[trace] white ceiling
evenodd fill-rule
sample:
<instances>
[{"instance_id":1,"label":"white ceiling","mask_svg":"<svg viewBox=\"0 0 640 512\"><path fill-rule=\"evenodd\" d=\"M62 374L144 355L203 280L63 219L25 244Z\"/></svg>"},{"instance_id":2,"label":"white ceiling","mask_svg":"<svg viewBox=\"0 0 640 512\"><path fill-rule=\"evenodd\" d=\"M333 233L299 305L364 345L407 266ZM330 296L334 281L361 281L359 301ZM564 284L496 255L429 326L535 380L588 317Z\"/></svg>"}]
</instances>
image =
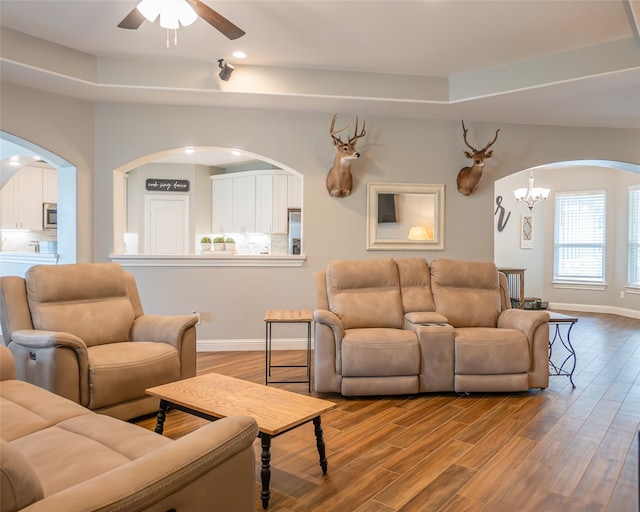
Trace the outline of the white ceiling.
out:
<instances>
[{"instance_id":1,"label":"white ceiling","mask_svg":"<svg viewBox=\"0 0 640 512\"><path fill-rule=\"evenodd\" d=\"M252 0L204 1L248 33L232 42L202 20L178 30L178 44L166 48L166 30L148 21L134 31L116 28L118 23L137 4L137 0L1 0L0 25L5 27L98 57L97 61L108 61L119 87L105 87L103 83L78 81L72 72L63 74L3 57L2 79L97 101L112 101L190 105L219 105L236 107L354 113L374 115L554 125L621 128L640 128L640 39L638 35L640 0L442 0L384 1ZM165 73L178 65L210 65L212 80L195 88L186 75L172 82L133 87L132 57L135 69L161 65ZM235 65L237 70L226 84L216 77L219 57ZM246 51L248 58L241 62L230 56L235 49ZM251 73L262 78L258 84L246 85ZM273 78L283 72L287 86Z\"/></svg>"}]
</instances>

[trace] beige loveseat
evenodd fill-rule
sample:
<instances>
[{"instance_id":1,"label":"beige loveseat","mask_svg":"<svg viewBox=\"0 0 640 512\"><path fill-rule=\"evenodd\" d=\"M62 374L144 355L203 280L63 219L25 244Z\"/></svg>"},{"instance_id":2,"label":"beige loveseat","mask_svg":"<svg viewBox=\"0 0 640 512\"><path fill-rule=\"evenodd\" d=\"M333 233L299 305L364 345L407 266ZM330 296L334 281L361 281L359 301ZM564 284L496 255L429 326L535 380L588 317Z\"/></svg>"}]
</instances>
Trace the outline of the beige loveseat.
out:
<instances>
[{"instance_id":1,"label":"beige loveseat","mask_svg":"<svg viewBox=\"0 0 640 512\"><path fill-rule=\"evenodd\" d=\"M13 357L6 347L0 345L0 511L5 512L59 512L102 511L197 512L208 510L253 512L255 508L255 458L253 443L259 430L253 418L242 416L229 417L209 424L175 441L138 426L104 415L95 413L73 402L34 385L16 379Z\"/></svg>"},{"instance_id":2,"label":"beige loveseat","mask_svg":"<svg viewBox=\"0 0 640 512\"><path fill-rule=\"evenodd\" d=\"M196 372L196 318L191 315L153 315L144 313L133 275L114 263L82 263L62 265L37 265L30 268L24 278L17 276L0 276L0 318L4 341L14 355L18 378L37 385L91 409L121 419L129 419L157 411L159 400L144 393L147 388L194 376Z\"/></svg>"},{"instance_id":3,"label":"beige loveseat","mask_svg":"<svg viewBox=\"0 0 640 512\"><path fill-rule=\"evenodd\" d=\"M319 392L338 392L346 396L410 394L422 392L509 392L548 387L548 355L549 317L546 312L511 309L504 276L493 263L436 259L429 265L424 258L386 259L332 261L326 270L315 272L316 308L314 312L315 328L315 390Z\"/></svg>"}]
</instances>

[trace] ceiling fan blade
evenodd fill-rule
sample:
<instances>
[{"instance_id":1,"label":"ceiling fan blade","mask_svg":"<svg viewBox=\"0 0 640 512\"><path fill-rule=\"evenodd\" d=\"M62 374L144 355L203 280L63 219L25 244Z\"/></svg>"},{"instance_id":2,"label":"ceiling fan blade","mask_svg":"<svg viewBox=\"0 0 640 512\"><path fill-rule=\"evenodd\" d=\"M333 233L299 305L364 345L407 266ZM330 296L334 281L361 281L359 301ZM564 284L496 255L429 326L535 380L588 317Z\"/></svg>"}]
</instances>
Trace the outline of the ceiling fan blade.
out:
<instances>
[{"instance_id":1,"label":"ceiling fan blade","mask_svg":"<svg viewBox=\"0 0 640 512\"><path fill-rule=\"evenodd\" d=\"M137 8L134 8L118 25L119 28L130 29L138 29L145 20L144 16L140 12Z\"/></svg>"},{"instance_id":2,"label":"ceiling fan blade","mask_svg":"<svg viewBox=\"0 0 640 512\"><path fill-rule=\"evenodd\" d=\"M229 39L233 40L245 35L245 32L230 21L200 1L198 0L188 0L188 1L199 16L219 31Z\"/></svg>"}]
</instances>

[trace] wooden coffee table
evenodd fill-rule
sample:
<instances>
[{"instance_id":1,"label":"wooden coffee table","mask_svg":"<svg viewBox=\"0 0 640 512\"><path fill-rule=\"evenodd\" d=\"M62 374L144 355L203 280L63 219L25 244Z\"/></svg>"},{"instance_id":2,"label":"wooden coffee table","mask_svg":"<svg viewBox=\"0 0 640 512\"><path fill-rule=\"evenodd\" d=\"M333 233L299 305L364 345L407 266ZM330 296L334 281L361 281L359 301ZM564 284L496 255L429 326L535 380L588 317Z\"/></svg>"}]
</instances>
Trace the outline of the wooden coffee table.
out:
<instances>
[{"instance_id":1,"label":"wooden coffee table","mask_svg":"<svg viewBox=\"0 0 640 512\"><path fill-rule=\"evenodd\" d=\"M199 376L147 389L146 393L160 398L160 404L155 431L162 435L167 410L174 408L210 420L236 415L246 415L255 418L258 424L262 450L261 459L262 463L261 472L262 487L261 498L264 510L268 507L270 496L269 486L271 473L270 460L271 439L311 421L313 422L320 465L324 475L327 471L327 462L320 415L338 406L332 402L234 378L214 373Z\"/></svg>"}]
</instances>

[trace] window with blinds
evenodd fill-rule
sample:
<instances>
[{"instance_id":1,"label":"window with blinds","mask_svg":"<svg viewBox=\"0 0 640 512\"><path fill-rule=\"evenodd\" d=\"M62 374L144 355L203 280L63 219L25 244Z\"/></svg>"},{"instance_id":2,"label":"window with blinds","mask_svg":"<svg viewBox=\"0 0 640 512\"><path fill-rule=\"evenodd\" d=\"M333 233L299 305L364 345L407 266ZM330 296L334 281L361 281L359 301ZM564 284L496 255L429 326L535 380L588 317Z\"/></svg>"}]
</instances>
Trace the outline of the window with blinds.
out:
<instances>
[{"instance_id":1,"label":"window with blinds","mask_svg":"<svg viewBox=\"0 0 640 512\"><path fill-rule=\"evenodd\" d=\"M604 283L605 255L606 207L604 190L555 193L554 251L554 280L559 281L597 283Z\"/></svg>"},{"instance_id":2,"label":"window with blinds","mask_svg":"<svg viewBox=\"0 0 640 512\"><path fill-rule=\"evenodd\" d=\"M629 218L628 223L629 227L628 240L628 285L634 287L640 287L640 186L629 187Z\"/></svg>"}]
</instances>

